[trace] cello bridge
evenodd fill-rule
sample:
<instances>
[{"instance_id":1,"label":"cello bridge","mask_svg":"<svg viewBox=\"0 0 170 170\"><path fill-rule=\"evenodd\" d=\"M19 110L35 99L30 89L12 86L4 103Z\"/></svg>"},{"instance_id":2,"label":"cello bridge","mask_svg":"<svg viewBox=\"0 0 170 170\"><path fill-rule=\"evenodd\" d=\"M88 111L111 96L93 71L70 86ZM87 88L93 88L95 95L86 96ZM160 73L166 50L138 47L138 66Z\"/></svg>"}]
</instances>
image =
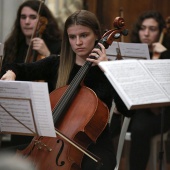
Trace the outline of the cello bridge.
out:
<instances>
[{"instance_id":1,"label":"cello bridge","mask_svg":"<svg viewBox=\"0 0 170 170\"><path fill-rule=\"evenodd\" d=\"M37 148L38 149L40 150L44 148L48 150L47 151L51 152L52 150L53 149L49 147L44 143L38 140L34 140L34 144Z\"/></svg>"}]
</instances>

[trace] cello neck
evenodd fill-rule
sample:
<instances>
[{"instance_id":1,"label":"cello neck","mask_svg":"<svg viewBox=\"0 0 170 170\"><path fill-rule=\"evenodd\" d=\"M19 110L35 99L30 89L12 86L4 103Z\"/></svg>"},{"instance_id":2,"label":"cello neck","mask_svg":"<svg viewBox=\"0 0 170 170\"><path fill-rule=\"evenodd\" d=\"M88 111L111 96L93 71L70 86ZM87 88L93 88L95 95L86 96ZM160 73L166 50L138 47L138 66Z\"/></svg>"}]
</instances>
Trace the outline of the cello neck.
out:
<instances>
[{"instance_id":1,"label":"cello neck","mask_svg":"<svg viewBox=\"0 0 170 170\"><path fill-rule=\"evenodd\" d=\"M67 89L53 110L53 117L54 123L58 122L63 114L66 112L71 103L71 101L78 92L80 85L86 74L90 68L90 67L92 64L92 63L87 61L81 68L74 78L71 82Z\"/></svg>"}]
</instances>

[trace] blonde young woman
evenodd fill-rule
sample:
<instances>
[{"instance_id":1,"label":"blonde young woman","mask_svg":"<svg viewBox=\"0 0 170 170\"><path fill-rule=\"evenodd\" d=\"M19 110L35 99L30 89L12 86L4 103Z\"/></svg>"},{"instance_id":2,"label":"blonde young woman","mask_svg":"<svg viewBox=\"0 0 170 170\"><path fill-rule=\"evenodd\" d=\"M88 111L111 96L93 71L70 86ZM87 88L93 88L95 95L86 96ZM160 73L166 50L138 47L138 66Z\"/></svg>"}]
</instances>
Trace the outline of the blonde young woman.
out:
<instances>
[{"instance_id":1,"label":"blonde young woman","mask_svg":"<svg viewBox=\"0 0 170 170\"><path fill-rule=\"evenodd\" d=\"M112 101L114 97L117 107L121 113L129 114L128 113L127 109L107 79L102 71L97 64L101 61L107 60L106 51L105 47L99 43L100 49L95 47L96 43L101 37L100 25L95 15L88 11L84 10L76 11L76 12L69 16L65 23L64 32L62 41L62 45L60 57L54 56L50 56L44 59L34 63L26 64L17 64L11 65L3 69L2 80L28 80L26 81L48 78L51 82L53 89L69 84L75 76L80 68L84 65L87 60L93 63L85 78L83 82L85 86L86 86L93 90L96 94L107 106L110 109ZM106 127L97 140L96 143L92 143L88 148L91 152L100 157L103 163L100 170L113 170L116 164L116 160L108 125ZM97 164L86 156L85 155L82 161L82 170L94 170L98 168ZM88 57L93 55L94 59Z\"/></svg>"}]
</instances>

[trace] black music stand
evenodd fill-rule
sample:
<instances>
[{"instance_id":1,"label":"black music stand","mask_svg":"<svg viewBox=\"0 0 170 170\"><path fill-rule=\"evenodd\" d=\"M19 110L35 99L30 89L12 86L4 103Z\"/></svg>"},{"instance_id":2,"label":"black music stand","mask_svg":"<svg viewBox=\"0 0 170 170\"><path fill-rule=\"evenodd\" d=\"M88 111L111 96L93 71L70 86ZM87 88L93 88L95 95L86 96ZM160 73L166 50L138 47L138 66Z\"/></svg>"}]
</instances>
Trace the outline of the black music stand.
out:
<instances>
[{"instance_id":1,"label":"black music stand","mask_svg":"<svg viewBox=\"0 0 170 170\"><path fill-rule=\"evenodd\" d=\"M161 134L161 138L160 142L161 140L160 146L159 159L160 163L159 161L160 165L159 163L159 169L162 170L162 165L164 153L163 146L163 136L164 122L164 108L162 108L161 111L161 129L160 130Z\"/></svg>"}]
</instances>

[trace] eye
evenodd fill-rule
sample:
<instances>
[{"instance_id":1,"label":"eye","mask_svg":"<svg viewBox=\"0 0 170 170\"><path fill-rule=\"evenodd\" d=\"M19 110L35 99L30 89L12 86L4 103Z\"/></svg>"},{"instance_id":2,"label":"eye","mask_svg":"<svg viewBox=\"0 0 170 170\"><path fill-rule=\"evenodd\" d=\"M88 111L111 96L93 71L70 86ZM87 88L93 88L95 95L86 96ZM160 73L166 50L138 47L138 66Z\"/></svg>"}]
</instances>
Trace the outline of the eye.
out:
<instances>
[{"instance_id":1,"label":"eye","mask_svg":"<svg viewBox=\"0 0 170 170\"><path fill-rule=\"evenodd\" d=\"M26 19L26 16L25 15L21 15L20 18L22 19Z\"/></svg>"},{"instance_id":2,"label":"eye","mask_svg":"<svg viewBox=\"0 0 170 170\"><path fill-rule=\"evenodd\" d=\"M84 33L85 34L81 34L81 37L86 38L88 35Z\"/></svg>"},{"instance_id":3,"label":"eye","mask_svg":"<svg viewBox=\"0 0 170 170\"><path fill-rule=\"evenodd\" d=\"M74 39L76 37L73 35L68 35L69 39Z\"/></svg>"},{"instance_id":4,"label":"eye","mask_svg":"<svg viewBox=\"0 0 170 170\"><path fill-rule=\"evenodd\" d=\"M141 25L140 30L145 30L147 28L143 26L142 27Z\"/></svg>"},{"instance_id":5,"label":"eye","mask_svg":"<svg viewBox=\"0 0 170 170\"><path fill-rule=\"evenodd\" d=\"M149 27L150 31L154 32L158 30L158 28L156 27L150 27L150 29Z\"/></svg>"},{"instance_id":6,"label":"eye","mask_svg":"<svg viewBox=\"0 0 170 170\"><path fill-rule=\"evenodd\" d=\"M34 19L32 20L37 19L37 16L35 15L30 15L30 19Z\"/></svg>"}]
</instances>

